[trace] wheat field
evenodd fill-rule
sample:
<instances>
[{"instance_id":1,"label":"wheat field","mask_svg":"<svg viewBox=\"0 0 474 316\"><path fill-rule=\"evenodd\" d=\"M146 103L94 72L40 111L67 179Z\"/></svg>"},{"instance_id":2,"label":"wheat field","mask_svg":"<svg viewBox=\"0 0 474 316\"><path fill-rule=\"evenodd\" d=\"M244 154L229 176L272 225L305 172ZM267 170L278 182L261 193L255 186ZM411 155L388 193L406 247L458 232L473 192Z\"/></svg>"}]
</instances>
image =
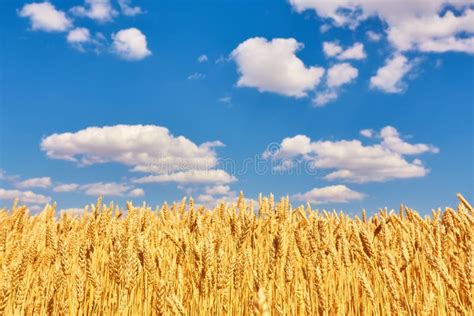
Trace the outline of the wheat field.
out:
<instances>
[{"instance_id":1,"label":"wheat field","mask_svg":"<svg viewBox=\"0 0 474 316\"><path fill-rule=\"evenodd\" d=\"M458 208L433 211L431 215L423 218L416 211L403 206L397 211L380 210L372 216L351 217L342 213L312 210L310 206L293 208L286 197L275 203L273 196L259 198L258 202L248 201L241 195L235 204L222 204L211 210L196 206L192 199L153 210L145 205L137 207L128 202L124 210L112 204L103 206L101 199L94 205L85 208L83 215L74 217L69 214L55 214L55 205L47 205L43 212L35 216L29 214L27 207L15 203L11 210L0 210L0 314L11 315L326 315L472 315L474 287L474 212L468 202L460 195Z\"/></svg>"}]
</instances>

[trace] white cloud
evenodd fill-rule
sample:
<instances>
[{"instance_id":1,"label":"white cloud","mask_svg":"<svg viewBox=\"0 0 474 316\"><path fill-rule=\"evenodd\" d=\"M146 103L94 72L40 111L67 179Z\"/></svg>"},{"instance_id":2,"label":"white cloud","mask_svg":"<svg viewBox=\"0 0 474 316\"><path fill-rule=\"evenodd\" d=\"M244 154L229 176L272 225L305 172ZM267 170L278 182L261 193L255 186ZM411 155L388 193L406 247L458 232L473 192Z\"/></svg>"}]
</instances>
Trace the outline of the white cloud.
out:
<instances>
[{"instance_id":1,"label":"white cloud","mask_svg":"<svg viewBox=\"0 0 474 316\"><path fill-rule=\"evenodd\" d=\"M67 36L67 41L72 44L78 44L88 42L91 40L89 29L81 27L80 27L70 30Z\"/></svg>"},{"instance_id":2,"label":"white cloud","mask_svg":"<svg viewBox=\"0 0 474 316\"><path fill-rule=\"evenodd\" d=\"M109 0L85 0L85 6L76 6L71 8L71 12L75 15L82 17L87 17L102 23L103 22L107 22L112 20L118 14L116 10L114 10Z\"/></svg>"},{"instance_id":3,"label":"white cloud","mask_svg":"<svg viewBox=\"0 0 474 316\"><path fill-rule=\"evenodd\" d=\"M377 42L381 40L382 38L382 34L376 32L371 30L370 30L366 32L366 36L369 40L373 42Z\"/></svg>"},{"instance_id":4,"label":"white cloud","mask_svg":"<svg viewBox=\"0 0 474 316\"><path fill-rule=\"evenodd\" d=\"M183 136L173 136L166 128L153 125L117 125L102 127L91 127L72 133L53 134L43 139L41 143L41 148L49 158L72 161L80 165L88 165L113 162L129 166L132 171L156 175L138 179L137 182L145 183L149 182L204 183L227 183L237 180L222 170L207 170L217 166L218 160L214 147L224 146L220 141L207 142L197 145Z\"/></svg>"},{"instance_id":5,"label":"white cloud","mask_svg":"<svg viewBox=\"0 0 474 316\"><path fill-rule=\"evenodd\" d=\"M355 43L354 45L348 48L341 53L337 55L337 59L342 60L347 60L351 59L358 60L364 59L366 58L366 54L364 50L364 45L361 43Z\"/></svg>"},{"instance_id":6,"label":"white cloud","mask_svg":"<svg viewBox=\"0 0 474 316\"><path fill-rule=\"evenodd\" d=\"M326 90L328 91L324 91L317 94L313 100L315 106L318 107L322 107L326 105L326 104L335 100L338 98L338 95L336 91L332 90Z\"/></svg>"},{"instance_id":7,"label":"white cloud","mask_svg":"<svg viewBox=\"0 0 474 316\"><path fill-rule=\"evenodd\" d=\"M347 203L353 201L358 201L363 199L365 195L359 192L353 190L344 185L333 185L320 188L315 188L305 193L300 193L293 195L293 199L304 202L321 203L319 204L332 203Z\"/></svg>"},{"instance_id":8,"label":"white cloud","mask_svg":"<svg viewBox=\"0 0 474 316\"><path fill-rule=\"evenodd\" d=\"M358 77L358 70L354 67L348 63L341 63L335 65L328 69L326 79L326 83L327 89L318 93L313 100L313 102L316 107L320 107L324 106L328 103L333 101L337 99L339 93L340 87L353 81Z\"/></svg>"},{"instance_id":9,"label":"white cloud","mask_svg":"<svg viewBox=\"0 0 474 316\"><path fill-rule=\"evenodd\" d=\"M357 42L352 46L344 50L342 46L337 42L323 42L323 51L327 57L334 57L340 60L347 60L352 59L357 60L366 59L366 54L364 50L364 44Z\"/></svg>"},{"instance_id":10,"label":"white cloud","mask_svg":"<svg viewBox=\"0 0 474 316\"><path fill-rule=\"evenodd\" d=\"M0 188L0 200L13 200L18 198L20 202L24 203L45 204L50 202L51 198L40 194L37 194L31 191L9 190Z\"/></svg>"},{"instance_id":11,"label":"white cloud","mask_svg":"<svg viewBox=\"0 0 474 316\"><path fill-rule=\"evenodd\" d=\"M132 189L132 187L128 185L121 183L109 182L111 183L96 182L98 183L93 183L81 185L80 189L87 195L94 196L124 196L128 190Z\"/></svg>"},{"instance_id":12,"label":"white cloud","mask_svg":"<svg viewBox=\"0 0 474 316\"><path fill-rule=\"evenodd\" d=\"M131 6L131 0L118 0L118 3L121 9L122 14L126 15L127 16L133 16L144 13L143 12L143 10L138 6Z\"/></svg>"},{"instance_id":13,"label":"white cloud","mask_svg":"<svg viewBox=\"0 0 474 316\"><path fill-rule=\"evenodd\" d=\"M197 58L199 59L197 59L199 63L207 62L208 60L208 56L204 54L201 55Z\"/></svg>"},{"instance_id":14,"label":"white cloud","mask_svg":"<svg viewBox=\"0 0 474 316\"><path fill-rule=\"evenodd\" d=\"M206 78L206 75L201 73L196 72L192 74L187 77L188 80L197 80Z\"/></svg>"},{"instance_id":15,"label":"white cloud","mask_svg":"<svg viewBox=\"0 0 474 316\"><path fill-rule=\"evenodd\" d=\"M141 178L136 179L132 182L137 183L163 183L170 182L182 184L186 183L191 184L202 183L223 184L230 183L236 181L236 178L223 170L215 170L193 170L181 171L169 174L155 175L146 176Z\"/></svg>"},{"instance_id":16,"label":"white cloud","mask_svg":"<svg viewBox=\"0 0 474 316\"><path fill-rule=\"evenodd\" d=\"M406 155L412 155L421 154L427 152L436 153L440 152L438 148L434 146L425 144L411 144L407 143L401 139L399 133L395 128L390 126L385 126L380 132L380 136L383 140L382 145L385 147L390 149L395 152Z\"/></svg>"},{"instance_id":17,"label":"white cloud","mask_svg":"<svg viewBox=\"0 0 474 316\"><path fill-rule=\"evenodd\" d=\"M216 186L210 187L206 187L205 189L205 193L211 195L224 195L229 193L230 191L230 187L226 185L218 185Z\"/></svg>"},{"instance_id":18,"label":"white cloud","mask_svg":"<svg viewBox=\"0 0 474 316\"><path fill-rule=\"evenodd\" d=\"M263 156L278 160L283 159L302 159L311 163L312 168L334 170L324 177L328 180L334 180L339 179L351 182L375 182L404 178L423 177L430 171L423 166L419 159L408 161L404 155L420 154L428 152L437 153L438 149L431 145L419 144L409 144L403 141L394 128L387 126L380 131L381 143L366 146L357 140L323 141L313 141L305 135L298 135L294 137L286 138L281 142L280 151L275 154L265 152Z\"/></svg>"},{"instance_id":19,"label":"white cloud","mask_svg":"<svg viewBox=\"0 0 474 316\"><path fill-rule=\"evenodd\" d=\"M336 42L324 42L323 45L323 50L326 56L331 57L333 57L337 55L343 51L342 47Z\"/></svg>"},{"instance_id":20,"label":"white cloud","mask_svg":"<svg viewBox=\"0 0 474 316\"><path fill-rule=\"evenodd\" d=\"M371 138L375 135L375 131L371 129L364 129L360 131L360 134L365 137L370 138Z\"/></svg>"},{"instance_id":21,"label":"white cloud","mask_svg":"<svg viewBox=\"0 0 474 316\"><path fill-rule=\"evenodd\" d=\"M332 88L341 86L350 82L357 78L358 74L358 70L352 66L348 63L341 63L333 66L328 70L327 75L327 83L328 87Z\"/></svg>"},{"instance_id":22,"label":"white cloud","mask_svg":"<svg viewBox=\"0 0 474 316\"><path fill-rule=\"evenodd\" d=\"M40 3L32 3L24 5L18 14L22 17L26 17L30 19L31 26L32 30L44 31L49 32L62 32L68 30L72 26L72 22L66 15L63 11L57 10L51 3L47 2Z\"/></svg>"},{"instance_id":23,"label":"white cloud","mask_svg":"<svg viewBox=\"0 0 474 316\"><path fill-rule=\"evenodd\" d=\"M409 62L405 56L401 55L396 55L391 58L387 59L385 65L378 69L376 75L370 78L370 87L381 90L388 93L399 93L403 91L405 87L405 83L402 81L404 76L413 68L414 64L413 62Z\"/></svg>"},{"instance_id":24,"label":"white cloud","mask_svg":"<svg viewBox=\"0 0 474 316\"><path fill-rule=\"evenodd\" d=\"M302 97L306 96L308 91L313 90L318 84L324 73L324 68L314 66L306 67L302 61L294 54L303 48L303 44L298 42L292 38L285 39L281 38L277 38L270 41L264 38L258 37L247 39L231 52L231 57L237 64L240 77L237 83L237 87L251 87L256 88L261 92L273 92L287 96L298 97Z\"/></svg>"},{"instance_id":25,"label":"white cloud","mask_svg":"<svg viewBox=\"0 0 474 316\"><path fill-rule=\"evenodd\" d=\"M128 60L141 60L152 54L151 52L147 47L147 42L146 37L141 31L136 28L130 28L122 30L114 34L112 34L113 44L113 49L116 54L122 58Z\"/></svg>"},{"instance_id":26,"label":"white cloud","mask_svg":"<svg viewBox=\"0 0 474 316\"><path fill-rule=\"evenodd\" d=\"M84 208L65 208L67 209L62 209L61 208L60 213L65 213L71 216L75 217L79 217L83 215L84 213Z\"/></svg>"},{"instance_id":27,"label":"white cloud","mask_svg":"<svg viewBox=\"0 0 474 316\"><path fill-rule=\"evenodd\" d=\"M357 27L360 22L375 16L384 22L389 42L399 51L415 50L433 52L459 51L474 54L474 43L473 39L474 27L474 11L472 7L472 0L461 0L457 1L443 0L417 1L408 0L388 1L344 0L339 1L289 0L298 13L307 10L315 10L319 16L330 19L335 26L342 27L347 26L353 29ZM453 6L460 14L453 14ZM444 11L447 5L451 7Z\"/></svg>"},{"instance_id":28,"label":"white cloud","mask_svg":"<svg viewBox=\"0 0 474 316\"><path fill-rule=\"evenodd\" d=\"M52 182L50 177L41 177L37 178L33 178L25 180L22 181L16 184L17 187L22 189L29 188L47 188L51 186Z\"/></svg>"},{"instance_id":29,"label":"white cloud","mask_svg":"<svg viewBox=\"0 0 474 316\"><path fill-rule=\"evenodd\" d=\"M53 134L43 139L41 143L41 148L49 158L73 161L81 165L88 165L100 163L115 162L132 167L134 171L153 173L167 173L184 169L205 169L215 167L217 163L217 157L213 147L224 146L219 142L206 142L198 146L183 136L173 136L167 128L154 125L116 125L101 127L91 127L72 133Z\"/></svg>"},{"instance_id":30,"label":"white cloud","mask_svg":"<svg viewBox=\"0 0 474 316\"><path fill-rule=\"evenodd\" d=\"M61 184L54 187L53 191L56 192L71 192L79 189L79 185L74 183L70 183L68 184Z\"/></svg>"},{"instance_id":31,"label":"white cloud","mask_svg":"<svg viewBox=\"0 0 474 316\"><path fill-rule=\"evenodd\" d=\"M145 191L142 189L140 188L136 188L129 191L128 195L132 197L141 197L145 195Z\"/></svg>"}]
</instances>

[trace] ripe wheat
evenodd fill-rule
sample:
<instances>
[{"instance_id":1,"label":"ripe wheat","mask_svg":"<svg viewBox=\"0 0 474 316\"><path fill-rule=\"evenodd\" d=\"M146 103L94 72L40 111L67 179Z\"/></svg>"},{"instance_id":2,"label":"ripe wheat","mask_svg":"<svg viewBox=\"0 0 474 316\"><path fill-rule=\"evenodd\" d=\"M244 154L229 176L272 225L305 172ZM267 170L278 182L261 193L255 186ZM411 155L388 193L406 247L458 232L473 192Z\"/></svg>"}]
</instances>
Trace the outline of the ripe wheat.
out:
<instances>
[{"instance_id":1,"label":"ripe wheat","mask_svg":"<svg viewBox=\"0 0 474 316\"><path fill-rule=\"evenodd\" d=\"M286 197L276 204L273 197L260 197L256 208L241 195L236 204L222 204L211 210L196 206L192 200L163 206L155 211L146 206L137 207L128 202L125 210L99 202L86 208L81 216L75 217L64 213L56 217L54 205L49 205L38 215L30 215L27 207L14 204L11 210L0 209L0 315L88 315L92 314L125 315L373 315L472 315L474 311L474 211L467 201L459 195L460 203L456 210L449 208L432 212L431 216L423 217L413 210L403 206L397 214L384 209L369 217L363 212L362 217L351 217L342 213L312 210L310 206L293 209Z\"/></svg>"}]
</instances>

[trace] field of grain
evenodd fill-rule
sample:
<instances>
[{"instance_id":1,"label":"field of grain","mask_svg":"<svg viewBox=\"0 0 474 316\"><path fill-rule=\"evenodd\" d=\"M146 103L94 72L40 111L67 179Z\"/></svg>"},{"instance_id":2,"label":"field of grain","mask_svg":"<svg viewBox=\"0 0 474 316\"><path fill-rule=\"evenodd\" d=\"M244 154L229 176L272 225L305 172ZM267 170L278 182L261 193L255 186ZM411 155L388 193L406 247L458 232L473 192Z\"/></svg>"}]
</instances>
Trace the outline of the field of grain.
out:
<instances>
[{"instance_id":1,"label":"field of grain","mask_svg":"<svg viewBox=\"0 0 474 316\"><path fill-rule=\"evenodd\" d=\"M373 216L350 217L342 213L311 210L310 206L293 208L285 197L276 203L272 196L260 198L255 204L240 197L236 204L223 204L211 210L196 206L191 200L164 206L157 210L128 203L124 210L112 205L103 205L100 199L75 218L68 214L55 214L55 206L47 206L40 215L32 216L24 206L14 205L11 210L0 210L0 315L86 315L95 314L120 315L323 315L472 315L474 288L474 210L463 197L458 195L460 202L456 209L439 210L424 218L407 206L395 211L381 210Z\"/></svg>"}]
</instances>

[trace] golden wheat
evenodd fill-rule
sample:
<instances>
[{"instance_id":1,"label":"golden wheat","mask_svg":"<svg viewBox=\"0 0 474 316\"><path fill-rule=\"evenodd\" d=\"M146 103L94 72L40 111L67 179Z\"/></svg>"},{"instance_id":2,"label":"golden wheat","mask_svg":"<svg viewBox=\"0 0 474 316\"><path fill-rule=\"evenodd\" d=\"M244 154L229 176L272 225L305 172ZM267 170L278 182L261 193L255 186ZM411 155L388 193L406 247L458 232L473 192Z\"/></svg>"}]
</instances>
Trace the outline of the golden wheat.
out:
<instances>
[{"instance_id":1,"label":"golden wheat","mask_svg":"<svg viewBox=\"0 0 474 316\"><path fill-rule=\"evenodd\" d=\"M415 211L404 206L396 213L383 209L369 217L363 212L361 219L340 213L312 210L309 206L293 209L286 197L276 204L273 197L259 197L257 209L241 195L236 204L221 204L212 210L197 206L192 199L171 205L165 204L154 212L147 206L136 207L130 203L123 209L102 204L102 199L85 209L82 215L74 217L66 213L55 216L55 205L47 205L41 214L31 216L26 207L15 203L10 211L0 210L0 315L88 315L92 314L123 315L375 315L472 315L474 311L474 213L470 204L460 195L457 209L439 210L424 218Z\"/></svg>"}]
</instances>

